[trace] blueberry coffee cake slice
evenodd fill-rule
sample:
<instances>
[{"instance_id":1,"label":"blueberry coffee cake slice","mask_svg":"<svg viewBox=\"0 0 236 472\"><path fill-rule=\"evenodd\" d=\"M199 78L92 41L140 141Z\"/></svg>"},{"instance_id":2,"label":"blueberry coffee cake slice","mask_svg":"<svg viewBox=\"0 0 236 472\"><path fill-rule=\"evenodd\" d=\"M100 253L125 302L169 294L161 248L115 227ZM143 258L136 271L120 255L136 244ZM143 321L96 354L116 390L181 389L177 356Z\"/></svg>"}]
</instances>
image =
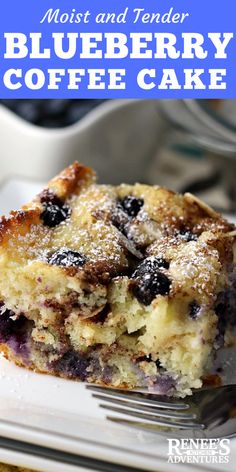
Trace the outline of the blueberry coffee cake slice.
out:
<instances>
[{"instance_id":1,"label":"blueberry coffee cake slice","mask_svg":"<svg viewBox=\"0 0 236 472\"><path fill-rule=\"evenodd\" d=\"M158 393L183 396L191 393L191 389L201 387L204 376L209 369L215 350L225 343L228 328L234 321L236 282L233 251L235 236L234 227L222 217L191 194L179 195L164 188L140 184L113 186L97 184L94 173L89 169L75 163L50 182L47 188L29 204L0 221L0 347L6 357L21 366L62 377L117 387L131 388L148 386Z\"/></svg>"}]
</instances>

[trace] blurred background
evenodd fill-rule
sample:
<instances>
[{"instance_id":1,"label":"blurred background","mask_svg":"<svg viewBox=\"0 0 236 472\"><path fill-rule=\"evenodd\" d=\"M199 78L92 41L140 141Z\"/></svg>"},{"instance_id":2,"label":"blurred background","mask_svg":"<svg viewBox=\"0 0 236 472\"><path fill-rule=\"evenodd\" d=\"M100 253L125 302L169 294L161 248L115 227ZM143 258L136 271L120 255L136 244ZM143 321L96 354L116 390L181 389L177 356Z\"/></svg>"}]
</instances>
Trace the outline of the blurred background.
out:
<instances>
[{"instance_id":1,"label":"blurred background","mask_svg":"<svg viewBox=\"0 0 236 472\"><path fill-rule=\"evenodd\" d=\"M102 183L114 183L138 181L166 186L176 191L194 193L218 210L232 214L236 214L236 100L67 100L56 99L52 100L0 100L0 137L1 141L0 160L0 203L1 211L6 211L1 199L9 199L9 192L18 196L21 204L28 195L67 165L76 159L84 164L94 167ZM21 189L27 184L27 194ZM9 206L14 204L11 200Z\"/></svg>"}]
</instances>

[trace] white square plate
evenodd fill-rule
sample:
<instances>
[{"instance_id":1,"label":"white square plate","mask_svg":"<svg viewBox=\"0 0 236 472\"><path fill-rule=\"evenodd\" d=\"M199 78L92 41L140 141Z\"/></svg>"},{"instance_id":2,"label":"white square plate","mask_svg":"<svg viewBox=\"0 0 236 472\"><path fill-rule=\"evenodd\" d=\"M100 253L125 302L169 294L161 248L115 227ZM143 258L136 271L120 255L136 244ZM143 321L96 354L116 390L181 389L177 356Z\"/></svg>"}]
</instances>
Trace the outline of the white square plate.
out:
<instances>
[{"instance_id":1,"label":"white square plate","mask_svg":"<svg viewBox=\"0 0 236 472\"><path fill-rule=\"evenodd\" d=\"M83 384L34 373L17 367L2 358L0 362L0 460L17 465L34 468L47 472L69 472L89 470L120 470L139 469L153 471L171 472L172 470L193 472L197 470L208 471L225 471L225 464L209 464L205 465L179 464L172 465L167 462L167 440L163 437L147 433L140 432L112 424L106 420L103 411L98 408L98 403L85 388ZM11 208L16 208L32 198L35 193L39 192L41 186L28 181L20 180L11 180L0 189L0 213L7 213ZM231 441L231 459L227 467L227 471L234 471L236 459L236 439ZM78 458L77 464L68 464L63 453L71 453ZM42 456L45 448L57 451L54 457L48 458ZM7 440L15 441L15 449L9 450ZM29 449L26 453L20 448L28 444ZM94 459L93 463L86 462L86 458ZM230 376L232 383L232 366Z\"/></svg>"}]
</instances>

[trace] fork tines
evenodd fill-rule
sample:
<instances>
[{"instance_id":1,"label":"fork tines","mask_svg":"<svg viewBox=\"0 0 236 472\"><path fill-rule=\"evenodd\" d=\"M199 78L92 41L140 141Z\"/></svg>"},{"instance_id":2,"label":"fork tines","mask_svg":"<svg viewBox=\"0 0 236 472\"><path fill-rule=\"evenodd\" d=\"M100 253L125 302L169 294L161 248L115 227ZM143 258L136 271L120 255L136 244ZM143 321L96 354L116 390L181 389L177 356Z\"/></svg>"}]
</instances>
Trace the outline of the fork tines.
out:
<instances>
[{"instance_id":1,"label":"fork tines","mask_svg":"<svg viewBox=\"0 0 236 472\"><path fill-rule=\"evenodd\" d=\"M187 410L189 409L189 405L183 401L179 401L166 397L144 392L122 390L91 385L86 388L92 392L92 396L102 402L99 406L104 409L122 415L138 418L148 423L153 423L156 425L167 428L173 428L189 430L197 429L200 430L204 429L204 425L195 421L197 417L195 413ZM122 424L132 424L123 418L108 416L107 419Z\"/></svg>"}]
</instances>

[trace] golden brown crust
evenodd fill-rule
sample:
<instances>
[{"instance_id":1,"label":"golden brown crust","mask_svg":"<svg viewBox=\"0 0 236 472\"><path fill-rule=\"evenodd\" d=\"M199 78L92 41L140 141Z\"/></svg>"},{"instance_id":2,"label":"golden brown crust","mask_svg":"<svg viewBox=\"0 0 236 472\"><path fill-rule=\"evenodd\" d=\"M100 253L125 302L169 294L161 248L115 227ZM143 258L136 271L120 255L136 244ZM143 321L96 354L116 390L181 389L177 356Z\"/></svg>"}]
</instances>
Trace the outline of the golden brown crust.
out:
<instances>
[{"instance_id":1,"label":"golden brown crust","mask_svg":"<svg viewBox=\"0 0 236 472\"><path fill-rule=\"evenodd\" d=\"M81 187L83 187L87 184L91 184L95 179L95 173L89 168L82 165L77 162L75 162L63 171L56 177L49 182L48 187L50 189L60 198L64 200L69 197L72 193L75 194L79 194Z\"/></svg>"},{"instance_id":2,"label":"golden brown crust","mask_svg":"<svg viewBox=\"0 0 236 472\"><path fill-rule=\"evenodd\" d=\"M40 223L40 215L41 211L39 207L34 209L25 211L17 211L11 212L10 217L6 218L7 217L2 217L0 221L0 244L3 245L7 243L10 238L14 235L21 236L25 235L33 224L36 225Z\"/></svg>"},{"instance_id":3,"label":"golden brown crust","mask_svg":"<svg viewBox=\"0 0 236 472\"><path fill-rule=\"evenodd\" d=\"M40 215L42 211L42 206L40 201L41 193L33 201L28 204L23 206L22 210L10 212L10 217L2 217L0 220L0 244L3 245L14 235L23 236L28 232L31 226L40 224ZM52 190L55 195L63 200L70 197L73 194L78 194L82 187L92 183L95 179L95 174L91 169L82 165L76 162L63 171L56 177L51 180L48 184L48 189Z\"/></svg>"}]
</instances>

